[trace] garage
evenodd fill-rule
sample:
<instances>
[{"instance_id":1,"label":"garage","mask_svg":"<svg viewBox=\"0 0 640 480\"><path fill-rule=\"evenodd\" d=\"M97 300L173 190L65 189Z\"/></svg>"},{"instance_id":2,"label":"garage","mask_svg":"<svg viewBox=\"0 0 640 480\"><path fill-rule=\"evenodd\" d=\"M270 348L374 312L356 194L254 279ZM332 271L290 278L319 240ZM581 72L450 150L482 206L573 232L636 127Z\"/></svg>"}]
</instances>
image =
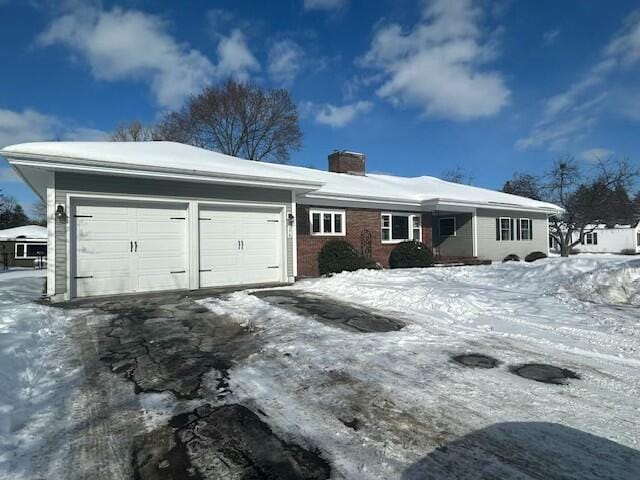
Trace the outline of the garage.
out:
<instances>
[{"instance_id":1,"label":"garage","mask_svg":"<svg viewBox=\"0 0 640 480\"><path fill-rule=\"evenodd\" d=\"M143 292L189 288L187 234L187 205L138 202L115 202L100 200L83 200L75 204L72 221L73 246L75 253L71 278L73 291L77 297L122 293Z\"/></svg>"},{"instance_id":2,"label":"garage","mask_svg":"<svg viewBox=\"0 0 640 480\"><path fill-rule=\"evenodd\" d=\"M73 298L122 293L131 293L227 286L275 283L286 281L283 227L283 208L279 206L223 205L200 204L196 202L183 203L131 201L104 199L79 198L73 202L71 237L71 289ZM190 211L197 212L197 222L190 222Z\"/></svg>"},{"instance_id":3,"label":"garage","mask_svg":"<svg viewBox=\"0 0 640 480\"><path fill-rule=\"evenodd\" d=\"M199 279L200 287L206 287L232 285L244 285L280 282L284 281L283 274L282 208L220 207L201 206L199 213Z\"/></svg>"}]
</instances>

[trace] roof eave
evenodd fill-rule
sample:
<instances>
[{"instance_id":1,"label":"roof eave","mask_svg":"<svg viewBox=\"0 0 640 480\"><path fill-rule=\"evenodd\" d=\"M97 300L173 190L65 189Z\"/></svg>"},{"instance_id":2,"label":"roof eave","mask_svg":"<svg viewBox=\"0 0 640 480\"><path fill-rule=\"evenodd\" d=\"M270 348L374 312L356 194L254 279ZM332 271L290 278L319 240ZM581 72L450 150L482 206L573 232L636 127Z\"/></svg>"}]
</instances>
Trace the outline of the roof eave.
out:
<instances>
[{"instance_id":1,"label":"roof eave","mask_svg":"<svg viewBox=\"0 0 640 480\"><path fill-rule=\"evenodd\" d=\"M153 167L123 163L99 161L84 158L21 153L12 151L0 150L0 154L6 157L10 164L17 166L22 165L64 171L74 171L86 173L112 174L130 176L139 176L209 182L257 186L268 188L277 188L294 189L298 191L313 191L322 187L325 183L305 180L294 180L277 177L264 177L247 175L210 172L162 167Z\"/></svg>"}]
</instances>

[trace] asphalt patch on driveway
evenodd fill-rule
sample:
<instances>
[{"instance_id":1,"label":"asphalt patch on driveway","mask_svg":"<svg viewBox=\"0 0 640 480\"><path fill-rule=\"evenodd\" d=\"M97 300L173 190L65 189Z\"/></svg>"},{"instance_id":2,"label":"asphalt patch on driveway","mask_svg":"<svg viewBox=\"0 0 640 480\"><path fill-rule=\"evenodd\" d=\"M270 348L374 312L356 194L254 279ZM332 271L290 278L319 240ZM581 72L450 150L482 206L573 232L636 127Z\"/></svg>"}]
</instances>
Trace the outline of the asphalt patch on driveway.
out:
<instances>
[{"instance_id":1,"label":"asphalt patch on driveway","mask_svg":"<svg viewBox=\"0 0 640 480\"><path fill-rule=\"evenodd\" d=\"M241 360L261 348L258 340L235 321L214 314L204 307L188 299L180 299L176 301L142 298L96 304L94 308L110 315L109 325L100 328L99 335L101 360L109 365L112 371L132 382L137 393L171 391L178 399L185 400L198 398L203 375L212 370L220 371L219 386L221 396L229 393L226 372L235 360Z\"/></svg>"},{"instance_id":2,"label":"asphalt patch on driveway","mask_svg":"<svg viewBox=\"0 0 640 480\"><path fill-rule=\"evenodd\" d=\"M475 353L469 354L463 354L457 355L452 357L452 360L457 363L467 367L489 369L497 367L501 362L494 358L487 355Z\"/></svg>"},{"instance_id":3,"label":"asphalt patch on driveway","mask_svg":"<svg viewBox=\"0 0 640 480\"><path fill-rule=\"evenodd\" d=\"M580 379L581 377L575 372L568 369L545 364L522 364L524 365L512 366L508 369L513 373L521 377L544 383L560 385L566 385L568 379Z\"/></svg>"},{"instance_id":4,"label":"asphalt patch on driveway","mask_svg":"<svg viewBox=\"0 0 640 480\"><path fill-rule=\"evenodd\" d=\"M167 423L148 431L136 431L132 433L131 467L136 480L221 479L325 479L330 477L331 467L315 452L282 440L274 434L266 423L244 406L224 403L231 392L228 371L234 364L262 348L261 340L234 320L214 313L187 297L165 295L124 298L112 301L101 301L90 305L101 320L94 326L99 359L112 373L132 383L136 394L171 392L183 408L201 400L203 404L194 410L174 417Z\"/></svg>"},{"instance_id":5,"label":"asphalt patch on driveway","mask_svg":"<svg viewBox=\"0 0 640 480\"><path fill-rule=\"evenodd\" d=\"M167 480L190 479L195 480L228 479L248 480L252 479L313 480L323 480L331 477L331 467L318 453L281 440L258 416L245 407L235 404L221 406L214 408L205 404L188 413L175 416L170 423L174 430L172 441L159 446L150 434L136 438L134 468L137 478L155 480Z\"/></svg>"},{"instance_id":6,"label":"asphalt patch on driveway","mask_svg":"<svg viewBox=\"0 0 640 480\"><path fill-rule=\"evenodd\" d=\"M281 289L277 290L262 290L253 292L252 294L268 302L303 316L308 316L325 324L353 332L366 333L373 333L397 331L404 327L405 323L389 317L376 314L361 308L355 307L345 302L341 302L321 295L301 291Z\"/></svg>"}]
</instances>

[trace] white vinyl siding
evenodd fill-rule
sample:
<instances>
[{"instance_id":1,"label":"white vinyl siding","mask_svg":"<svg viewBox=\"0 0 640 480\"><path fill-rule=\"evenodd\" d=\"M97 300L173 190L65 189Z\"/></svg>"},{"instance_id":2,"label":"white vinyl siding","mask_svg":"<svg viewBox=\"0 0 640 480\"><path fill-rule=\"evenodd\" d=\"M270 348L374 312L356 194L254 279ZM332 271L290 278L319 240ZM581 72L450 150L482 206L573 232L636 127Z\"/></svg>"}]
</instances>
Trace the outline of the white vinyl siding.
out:
<instances>
[{"instance_id":1,"label":"white vinyl siding","mask_svg":"<svg viewBox=\"0 0 640 480\"><path fill-rule=\"evenodd\" d=\"M477 209L477 258L496 261L500 261L510 254L515 254L522 258L534 251L548 252L548 243L547 228L548 224L547 215L543 213L525 212L513 210ZM517 241L515 231L516 219L525 218L531 220L531 239L527 241ZM511 226L509 226L509 236L501 240L500 219L514 219L514 241L509 240L511 232ZM505 220L505 232L507 223Z\"/></svg>"},{"instance_id":2,"label":"white vinyl siding","mask_svg":"<svg viewBox=\"0 0 640 480\"><path fill-rule=\"evenodd\" d=\"M314 236L345 236L346 232L345 217L345 211L339 210L328 210L310 209L309 215L311 229L310 234Z\"/></svg>"}]
</instances>

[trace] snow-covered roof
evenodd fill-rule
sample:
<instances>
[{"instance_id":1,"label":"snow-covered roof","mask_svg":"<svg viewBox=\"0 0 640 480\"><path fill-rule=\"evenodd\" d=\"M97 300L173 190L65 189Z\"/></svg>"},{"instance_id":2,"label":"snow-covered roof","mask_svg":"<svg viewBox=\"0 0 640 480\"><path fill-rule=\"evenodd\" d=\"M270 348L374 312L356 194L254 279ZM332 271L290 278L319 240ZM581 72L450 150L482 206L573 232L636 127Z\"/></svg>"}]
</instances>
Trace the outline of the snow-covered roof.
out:
<instances>
[{"instance_id":1,"label":"snow-covered roof","mask_svg":"<svg viewBox=\"0 0 640 480\"><path fill-rule=\"evenodd\" d=\"M275 185L289 185L303 189L308 197L332 199L391 201L398 204L461 203L465 205L539 210L556 213L560 208L552 204L482 188L448 182L428 176L410 178L390 175L372 174L361 176L336 173L309 168L245 160L187 145L171 142L43 142L13 145L2 149L0 153L10 159L36 159L84 167L104 167L150 171L163 171L169 174L189 174L231 179L242 179Z\"/></svg>"},{"instance_id":2,"label":"snow-covered roof","mask_svg":"<svg viewBox=\"0 0 640 480\"><path fill-rule=\"evenodd\" d=\"M36 225L28 225L1 230L0 231L0 241L3 241L19 239L47 239L47 229L48 228Z\"/></svg>"}]
</instances>

